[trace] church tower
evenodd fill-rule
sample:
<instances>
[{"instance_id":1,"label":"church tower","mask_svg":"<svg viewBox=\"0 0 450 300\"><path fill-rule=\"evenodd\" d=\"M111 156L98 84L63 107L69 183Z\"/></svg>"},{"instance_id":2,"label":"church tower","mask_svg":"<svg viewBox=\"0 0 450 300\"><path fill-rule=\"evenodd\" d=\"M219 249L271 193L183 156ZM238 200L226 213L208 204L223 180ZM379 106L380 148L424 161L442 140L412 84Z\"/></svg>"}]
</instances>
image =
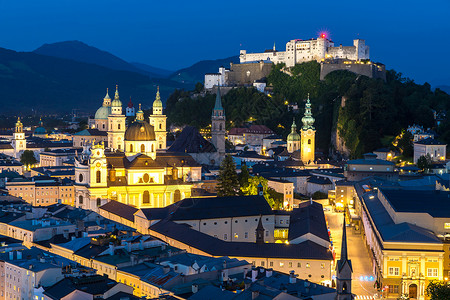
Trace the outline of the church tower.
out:
<instances>
[{"instance_id":1,"label":"church tower","mask_svg":"<svg viewBox=\"0 0 450 300\"><path fill-rule=\"evenodd\" d=\"M111 112L108 118L108 147L113 150L123 151L124 147L125 122L126 118L122 113L122 103L119 97L118 87L116 84L116 90L114 99L111 104Z\"/></svg>"},{"instance_id":2,"label":"church tower","mask_svg":"<svg viewBox=\"0 0 450 300\"><path fill-rule=\"evenodd\" d=\"M299 134L297 132L297 127L295 121L295 117L291 126L291 133L288 135L287 140L287 151L290 153L292 153L300 149L300 142L301 138Z\"/></svg>"},{"instance_id":3,"label":"church tower","mask_svg":"<svg viewBox=\"0 0 450 300\"><path fill-rule=\"evenodd\" d=\"M12 146L14 149L14 153L16 158L18 158L20 153L25 150L26 150L26 143L25 134L23 130L23 125L19 117L15 125L15 129L13 135Z\"/></svg>"},{"instance_id":4,"label":"church tower","mask_svg":"<svg viewBox=\"0 0 450 300\"><path fill-rule=\"evenodd\" d=\"M166 128L166 119L167 119L166 115L163 115L163 107L162 102L160 96L159 87L158 85L157 90L156 97L153 103L153 108L152 115L150 115L149 122L154 128L156 140L157 149L166 149L166 141L167 137Z\"/></svg>"},{"instance_id":5,"label":"church tower","mask_svg":"<svg viewBox=\"0 0 450 300\"><path fill-rule=\"evenodd\" d=\"M220 155L225 155L225 120L226 122L225 113L222 104L220 92L220 88L221 87L217 86L217 91L215 105L212 113L211 136L211 141Z\"/></svg>"},{"instance_id":6,"label":"church tower","mask_svg":"<svg viewBox=\"0 0 450 300\"><path fill-rule=\"evenodd\" d=\"M304 116L302 120L303 125L301 131L301 159L304 164L314 163L315 158L315 128L313 125L315 120L312 116L310 99L308 93L308 98L305 107L305 111Z\"/></svg>"},{"instance_id":7,"label":"church tower","mask_svg":"<svg viewBox=\"0 0 450 300\"><path fill-rule=\"evenodd\" d=\"M264 236L265 230L262 224L262 217L261 215L256 229L256 243L259 244L264 244Z\"/></svg>"},{"instance_id":8,"label":"church tower","mask_svg":"<svg viewBox=\"0 0 450 300\"><path fill-rule=\"evenodd\" d=\"M346 226L346 221L344 216L342 241L340 258L337 262L336 267L336 300L350 300L354 299L352 292L351 293L352 273L353 272L352 267L351 260L348 259L347 249Z\"/></svg>"}]
</instances>

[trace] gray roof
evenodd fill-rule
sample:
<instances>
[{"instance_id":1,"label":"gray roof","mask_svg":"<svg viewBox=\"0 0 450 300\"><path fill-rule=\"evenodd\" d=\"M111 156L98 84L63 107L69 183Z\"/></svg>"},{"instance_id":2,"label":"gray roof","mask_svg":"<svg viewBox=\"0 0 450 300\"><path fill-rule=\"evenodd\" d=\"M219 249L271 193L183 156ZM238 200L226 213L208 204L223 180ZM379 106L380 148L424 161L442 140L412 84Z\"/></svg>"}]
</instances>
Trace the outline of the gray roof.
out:
<instances>
[{"instance_id":1,"label":"gray roof","mask_svg":"<svg viewBox=\"0 0 450 300\"><path fill-rule=\"evenodd\" d=\"M425 138L427 139L423 139L414 143L414 144L429 145L446 145L446 144L435 139L431 138Z\"/></svg>"},{"instance_id":2,"label":"gray roof","mask_svg":"<svg viewBox=\"0 0 450 300\"><path fill-rule=\"evenodd\" d=\"M299 205L299 208L294 209L291 214L290 218L288 236L288 240L290 241L298 237L300 237L308 233L310 233L328 242L330 242L326 223L322 205L316 202L312 202L312 204L308 201L309 202L304 202Z\"/></svg>"},{"instance_id":3,"label":"gray roof","mask_svg":"<svg viewBox=\"0 0 450 300\"><path fill-rule=\"evenodd\" d=\"M245 257L287 258L294 259L305 259L332 260L332 254L328 249L311 241L306 241L299 244L294 244L288 245L280 243L265 243L261 244L246 242L227 242L190 228L190 227L184 224L180 224L170 221L163 220L158 222L150 227L150 230L166 236L170 238L181 242L194 248L199 249L211 255L218 256Z\"/></svg>"},{"instance_id":4,"label":"gray roof","mask_svg":"<svg viewBox=\"0 0 450 300\"><path fill-rule=\"evenodd\" d=\"M383 188L381 191L386 197L393 208L398 212L421 213L427 213L436 218L450 218L450 192L435 190L416 190L394 189Z\"/></svg>"},{"instance_id":5,"label":"gray roof","mask_svg":"<svg viewBox=\"0 0 450 300\"><path fill-rule=\"evenodd\" d=\"M124 204L118 201L110 200L112 201L110 201L99 208L100 209L107 211L111 213L119 216L128 220L132 222L134 222L134 214L139 210L129 205Z\"/></svg>"},{"instance_id":6,"label":"gray roof","mask_svg":"<svg viewBox=\"0 0 450 300\"><path fill-rule=\"evenodd\" d=\"M76 290L81 290L86 293L94 295L102 295L111 289L119 283L110 279L109 280L107 276L95 275L94 276L82 277L68 277L58 282L52 286L45 288L44 294L52 299L59 299L63 298L71 293Z\"/></svg>"},{"instance_id":7,"label":"gray roof","mask_svg":"<svg viewBox=\"0 0 450 300\"><path fill-rule=\"evenodd\" d=\"M347 161L347 165L353 164L358 165L394 165L394 163L389 161L378 159L354 159L356 160L351 160Z\"/></svg>"},{"instance_id":8,"label":"gray roof","mask_svg":"<svg viewBox=\"0 0 450 300\"><path fill-rule=\"evenodd\" d=\"M160 219L167 218L174 221L183 220L193 220L204 219L223 218L262 215L268 215L273 214L272 209L263 196L236 196L234 197L193 198L186 198L178 202L164 208L154 208L142 209L147 218L156 219Z\"/></svg>"}]
</instances>

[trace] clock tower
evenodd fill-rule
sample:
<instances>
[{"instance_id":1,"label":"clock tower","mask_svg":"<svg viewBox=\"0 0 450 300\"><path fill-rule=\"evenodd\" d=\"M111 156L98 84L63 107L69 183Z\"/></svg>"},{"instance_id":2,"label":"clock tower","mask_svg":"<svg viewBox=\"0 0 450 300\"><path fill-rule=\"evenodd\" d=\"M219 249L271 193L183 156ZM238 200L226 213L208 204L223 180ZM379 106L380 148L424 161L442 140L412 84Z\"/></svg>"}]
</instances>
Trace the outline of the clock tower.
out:
<instances>
[{"instance_id":1,"label":"clock tower","mask_svg":"<svg viewBox=\"0 0 450 300\"><path fill-rule=\"evenodd\" d=\"M308 98L305 107L305 111L304 116L302 120L303 125L301 129L301 159L304 164L309 164L314 162L315 158L315 133L316 131L313 125L315 120L312 116L310 99L308 93Z\"/></svg>"}]
</instances>

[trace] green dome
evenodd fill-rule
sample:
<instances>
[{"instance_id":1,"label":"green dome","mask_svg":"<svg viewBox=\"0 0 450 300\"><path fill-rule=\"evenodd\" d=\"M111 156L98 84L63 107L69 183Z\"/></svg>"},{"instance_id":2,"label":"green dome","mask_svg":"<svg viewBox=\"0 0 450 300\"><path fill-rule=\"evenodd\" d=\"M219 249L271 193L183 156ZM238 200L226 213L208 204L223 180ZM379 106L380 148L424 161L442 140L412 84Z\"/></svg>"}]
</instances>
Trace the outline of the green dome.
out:
<instances>
[{"instance_id":1,"label":"green dome","mask_svg":"<svg viewBox=\"0 0 450 300\"><path fill-rule=\"evenodd\" d=\"M95 119L107 119L108 117L111 113L111 107L103 106L99 108L95 114Z\"/></svg>"},{"instance_id":2,"label":"green dome","mask_svg":"<svg viewBox=\"0 0 450 300\"><path fill-rule=\"evenodd\" d=\"M42 135L46 134L46 132L45 128L41 127L37 127L34 132L34 134L37 134Z\"/></svg>"},{"instance_id":3,"label":"green dome","mask_svg":"<svg viewBox=\"0 0 450 300\"><path fill-rule=\"evenodd\" d=\"M290 133L287 138L287 141L300 141L301 139L300 135L296 132L294 133Z\"/></svg>"},{"instance_id":4,"label":"green dome","mask_svg":"<svg viewBox=\"0 0 450 300\"><path fill-rule=\"evenodd\" d=\"M146 122L144 121L135 121L128 127L125 133L125 140L128 141L151 141L156 139L155 136L154 127Z\"/></svg>"},{"instance_id":5,"label":"green dome","mask_svg":"<svg viewBox=\"0 0 450 300\"><path fill-rule=\"evenodd\" d=\"M157 92L156 97L153 103L153 107L161 107L163 106L162 103L160 96L159 87L158 85L157 90Z\"/></svg>"},{"instance_id":6,"label":"green dome","mask_svg":"<svg viewBox=\"0 0 450 300\"><path fill-rule=\"evenodd\" d=\"M301 139L300 135L297 132L296 127L297 129L295 122L295 118L291 127L291 133L288 135L287 140L289 142L296 141L300 141Z\"/></svg>"}]
</instances>

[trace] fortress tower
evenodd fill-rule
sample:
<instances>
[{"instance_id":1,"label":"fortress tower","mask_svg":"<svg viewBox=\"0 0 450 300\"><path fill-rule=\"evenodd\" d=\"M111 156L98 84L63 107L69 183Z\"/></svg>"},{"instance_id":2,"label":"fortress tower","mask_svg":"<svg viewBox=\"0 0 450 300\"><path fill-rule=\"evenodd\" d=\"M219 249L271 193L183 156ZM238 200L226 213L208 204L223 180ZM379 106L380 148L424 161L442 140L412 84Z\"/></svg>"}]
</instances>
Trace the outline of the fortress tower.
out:
<instances>
[{"instance_id":1,"label":"fortress tower","mask_svg":"<svg viewBox=\"0 0 450 300\"><path fill-rule=\"evenodd\" d=\"M316 131L313 125L315 120L312 116L310 99L308 93L308 98L305 107L305 111L304 116L302 120L303 125L301 131L301 161L305 164L313 163L315 158L315 133Z\"/></svg>"}]
</instances>

